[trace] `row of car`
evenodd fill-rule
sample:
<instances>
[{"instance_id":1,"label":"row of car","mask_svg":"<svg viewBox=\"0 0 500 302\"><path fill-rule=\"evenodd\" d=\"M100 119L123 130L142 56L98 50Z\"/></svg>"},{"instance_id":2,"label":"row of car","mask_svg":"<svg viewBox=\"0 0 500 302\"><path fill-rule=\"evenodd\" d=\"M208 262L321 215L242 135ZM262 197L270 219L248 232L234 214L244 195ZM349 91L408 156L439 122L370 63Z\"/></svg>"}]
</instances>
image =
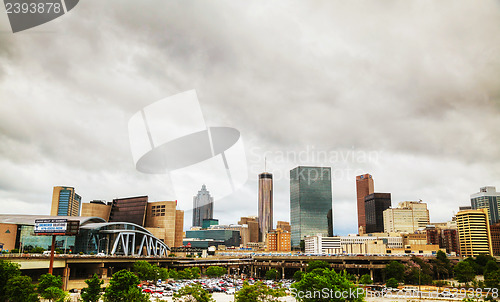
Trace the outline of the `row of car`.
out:
<instances>
[{"instance_id":1,"label":"row of car","mask_svg":"<svg viewBox=\"0 0 500 302\"><path fill-rule=\"evenodd\" d=\"M159 281L155 283L150 281L139 285L144 293L148 293L153 297L165 297L174 296L172 295L184 287L200 283L201 287L211 293L225 293L229 295L233 295L241 289L245 281L251 284L253 284L258 281L252 278L246 280L238 279L234 279L226 277L220 278L208 278L189 280L177 280ZM280 286L288 289L293 282L293 280L283 280L277 281L265 280L264 283L269 286L274 288Z\"/></svg>"}]
</instances>

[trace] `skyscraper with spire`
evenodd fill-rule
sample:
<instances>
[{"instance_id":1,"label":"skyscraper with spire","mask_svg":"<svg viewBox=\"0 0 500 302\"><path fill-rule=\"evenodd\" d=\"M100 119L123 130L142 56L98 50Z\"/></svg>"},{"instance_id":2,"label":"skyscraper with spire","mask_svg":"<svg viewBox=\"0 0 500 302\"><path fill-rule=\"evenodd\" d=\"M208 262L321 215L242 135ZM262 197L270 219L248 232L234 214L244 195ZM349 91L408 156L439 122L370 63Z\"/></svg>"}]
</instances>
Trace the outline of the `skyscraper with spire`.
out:
<instances>
[{"instance_id":1,"label":"skyscraper with spire","mask_svg":"<svg viewBox=\"0 0 500 302\"><path fill-rule=\"evenodd\" d=\"M259 175L259 189L258 212L259 234L259 241L264 243L267 233L272 230L273 226L273 182L272 173L264 172Z\"/></svg>"},{"instance_id":2,"label":"skyscraper with spire","mask_svg":"<svg viewBox=\"0 0 500 302\"><path fill-rule=\"evenodd\" d=\"M193 197L193 219L192 226L197 226L201 227L204 219L213 219L213 197L210 196L210 192L207 190L205 185L203 184L201 189L196 196Z\"/></svg>"}]
</instances>

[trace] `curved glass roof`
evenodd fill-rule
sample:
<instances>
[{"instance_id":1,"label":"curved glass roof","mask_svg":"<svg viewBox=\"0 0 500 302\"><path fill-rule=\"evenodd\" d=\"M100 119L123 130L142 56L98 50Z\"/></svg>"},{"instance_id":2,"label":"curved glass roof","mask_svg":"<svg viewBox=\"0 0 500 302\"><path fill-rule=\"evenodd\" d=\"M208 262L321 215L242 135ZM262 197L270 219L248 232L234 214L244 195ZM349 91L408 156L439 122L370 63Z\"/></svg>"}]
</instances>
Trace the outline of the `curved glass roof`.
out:
<instances>
[{"instance_id":1,"label":"curved glass roof","mask_svg":"<svg viewBox=\"0 0 500 302\"><path fill-rule=\"evenodd\" d=\"M134 231L139 232L146 233L152 236L153 236L153 234L145 228L136 224L127 222L100 222L98 223L88 223L80 227L82 229L89 229L94 230L98 229L101 231L119 232L120 231Z\"/></svg>"}]
</instances>

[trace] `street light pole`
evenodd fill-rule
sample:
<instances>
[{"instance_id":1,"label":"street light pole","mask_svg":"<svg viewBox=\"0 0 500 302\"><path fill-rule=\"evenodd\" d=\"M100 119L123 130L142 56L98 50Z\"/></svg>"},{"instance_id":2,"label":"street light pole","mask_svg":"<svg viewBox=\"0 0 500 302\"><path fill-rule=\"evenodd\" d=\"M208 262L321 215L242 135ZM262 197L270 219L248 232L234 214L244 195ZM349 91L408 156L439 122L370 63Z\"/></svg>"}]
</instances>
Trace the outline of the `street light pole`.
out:
<instances>
[{"instance_id":1,"label":"street light pole","mask_svg":"<svg viewBox=\"0 0 500 302\"><path fill-rule=\"evenodd\" d=\"M423 298L422 297L421 286L421 274L419 269L419 299Z\"/></svg>"}]
</instances>

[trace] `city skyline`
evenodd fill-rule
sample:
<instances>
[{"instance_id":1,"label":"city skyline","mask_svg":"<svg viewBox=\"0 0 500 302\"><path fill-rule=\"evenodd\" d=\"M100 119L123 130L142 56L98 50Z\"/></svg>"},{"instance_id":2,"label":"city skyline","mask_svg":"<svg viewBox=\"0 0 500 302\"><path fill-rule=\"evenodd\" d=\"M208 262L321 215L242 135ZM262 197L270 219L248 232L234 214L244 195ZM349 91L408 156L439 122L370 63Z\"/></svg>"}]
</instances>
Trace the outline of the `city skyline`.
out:
<instances>
[{"instance_id":1,"label":"city skyline","mask_svg":"<svg viewBox=\"0 0 500 302\"><path fill-rule=\"evenodd\" d=\"M192 190L188 195L177 196L167 175L142 175L134 166L127 125L131 117L145 107L168 96L195 88L207 127L228 126L240 131L247 159L249 180L241 189L215 202L215 215L222 224L234 223L240 217L258 214L258 176L266 158L268 171L273 174L274 220L289 221L289 171L299 165L332 167L335 234L357 233L355 176L369 172L377 181L376 192L390 192L394 203L407 200L423 200L428 204L432 222L449 220L460 206L470 205L470 195L485 186L500 186L500 80L498 76L500 61L500 4L494 1L413 3L403 6L374 3L321 3L319 10L313 3L298 3L292 7L282 2L265 4L223 2L211 5L199 1L187 7L171 2L143 5L148 14L138 14L135 1L103 1L88 0L63 17L24 32L12 34L7 18L0 18L0 29L10 34L0 35L0 90L3 94L0 107L0 202L4 214L49 214L53 186L74 186L84 203L96 198L108 201L121 197L149 195L150 200L178 200L178 208L185 211L184 229L191 225ZM88 15L94 16L92 24L88 23ZM210 187L214 196L221 196ZM100 45L95 50L88 45Z\"/></svg>"}]
</instances>

